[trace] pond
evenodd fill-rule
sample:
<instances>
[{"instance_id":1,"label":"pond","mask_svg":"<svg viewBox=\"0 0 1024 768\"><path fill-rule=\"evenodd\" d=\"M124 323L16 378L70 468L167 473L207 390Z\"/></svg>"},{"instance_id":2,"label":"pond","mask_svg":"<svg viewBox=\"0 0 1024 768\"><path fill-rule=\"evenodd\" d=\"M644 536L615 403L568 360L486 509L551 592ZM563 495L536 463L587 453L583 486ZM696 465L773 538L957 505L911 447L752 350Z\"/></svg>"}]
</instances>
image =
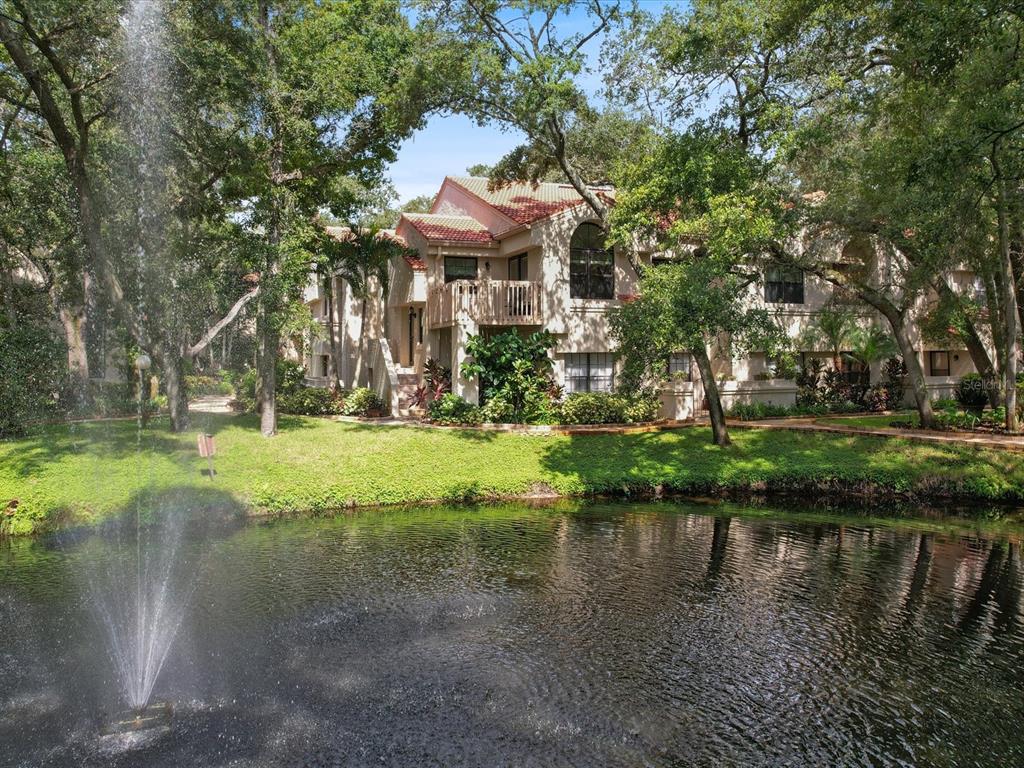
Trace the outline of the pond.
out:
<instances>
[{"instance_id":1,"label":"pond","mask_svg":"<svg viewBox=\"0 0 1024 768\"><path fill-rule=\"evenodd\" d=\"M110 553L103 532L0 544L0 765L341 766L1024 765L1024 631L1021 620L1021 564L1017 539L930 524L873 525L851 517L811 517L739 506L665 502L566 504L377 511L326 518L187 524L178 555L190 564L184 617L154 690L154 699L172 703L173 717L150 735L129 744L101 735L105 720L124 706L103 628L93 609L89 577Z\"/></svg>"}]
</instances>

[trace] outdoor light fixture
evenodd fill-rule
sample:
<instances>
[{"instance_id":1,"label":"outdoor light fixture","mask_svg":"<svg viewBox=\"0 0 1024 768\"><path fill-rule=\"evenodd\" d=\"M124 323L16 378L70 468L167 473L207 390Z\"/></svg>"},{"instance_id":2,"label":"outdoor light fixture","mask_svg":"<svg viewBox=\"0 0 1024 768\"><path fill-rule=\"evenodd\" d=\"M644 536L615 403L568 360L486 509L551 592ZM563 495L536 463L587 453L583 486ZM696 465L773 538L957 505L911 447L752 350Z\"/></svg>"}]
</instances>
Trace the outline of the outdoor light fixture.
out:
<instances>
[{"instance_id":1,"label":"outdoor light fixture","mask_svg":"<svg viewBox=\"0 0 1024 768\"><path fill-rule=\"evenodd\" d=\"M135 358L135 367L140 371L147 371L151 366L151 358L146 353L142 352Z\"/></svg>"}]
</instances>

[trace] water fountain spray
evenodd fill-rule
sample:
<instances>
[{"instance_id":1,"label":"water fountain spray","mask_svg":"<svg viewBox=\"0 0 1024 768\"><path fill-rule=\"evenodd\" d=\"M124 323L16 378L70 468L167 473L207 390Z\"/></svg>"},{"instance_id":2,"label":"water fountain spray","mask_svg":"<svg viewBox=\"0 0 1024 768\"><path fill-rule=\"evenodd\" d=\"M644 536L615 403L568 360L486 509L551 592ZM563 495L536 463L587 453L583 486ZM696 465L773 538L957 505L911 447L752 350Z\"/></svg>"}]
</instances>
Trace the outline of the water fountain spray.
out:
<instances>
[{"instance_id":1,"label":"water fountain spray","mask_svg":"<svg viewBox=\"0 0 1024 768\"><path fill-rule=\"evenodd\" d=\"M117 715L107 727L107 732L124 733L167 724L171 706L165 703L151 704L152 694L180 627L195 579L189 565L178 554L183 518L172 509L156 509L140 496L133 517L114 533L104 567L90 577L94 604L108 633L110 654L127 710ZM166 218L167 162L166 151L168 87L165 23L167 14L162 0L132 0L122 21L125 45L126 63L123 80L123 123L137 159L126 186L134 196L137 236L136 253L137 297L136 318L147 317L147 277L157 274L163 253ZM146 374L151 364L149 355L141 351L134 362L139 381L137 455L142 462L147 393ZM145 329L139 328L139 338L145 338Z\"/></svg>"}]
</instances>

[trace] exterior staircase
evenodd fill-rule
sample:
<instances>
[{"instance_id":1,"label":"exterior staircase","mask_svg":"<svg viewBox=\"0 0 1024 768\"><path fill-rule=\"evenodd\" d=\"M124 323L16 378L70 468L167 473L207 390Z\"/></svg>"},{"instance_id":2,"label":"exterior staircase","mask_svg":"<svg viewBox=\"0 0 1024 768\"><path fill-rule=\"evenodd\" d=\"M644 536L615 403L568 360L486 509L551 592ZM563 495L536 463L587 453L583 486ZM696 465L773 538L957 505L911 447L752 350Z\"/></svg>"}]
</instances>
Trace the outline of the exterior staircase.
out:
<instances>
[{"instance_id":1,"label":"exterior staircase","mask_svg":"<svg viewBox=\"0 0 1024 768\"><path fill-rule=\"evenodd\" d=\"M398 417L409 419L419 419L425 415L425 411L422 407L414 406L414 400L416 391L419 386L419 376L411 368L398 368Z\"/></svg>"}]
</instances>

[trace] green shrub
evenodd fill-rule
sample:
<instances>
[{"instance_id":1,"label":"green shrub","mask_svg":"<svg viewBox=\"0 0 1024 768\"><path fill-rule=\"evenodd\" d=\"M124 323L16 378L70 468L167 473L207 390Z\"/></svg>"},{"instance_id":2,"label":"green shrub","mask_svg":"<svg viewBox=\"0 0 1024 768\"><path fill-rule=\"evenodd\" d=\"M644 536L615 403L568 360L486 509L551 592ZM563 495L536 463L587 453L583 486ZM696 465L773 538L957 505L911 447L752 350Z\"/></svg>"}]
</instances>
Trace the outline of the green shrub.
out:
<instances>
[{"instance_id":1,"label":"green shrub","mask_svg":"<svg viewBox=\"0 0 1024 768\"><path fill-rule=\"evenodd\" d=\"M1005 406L1000 406L989 411L985 411L981 416L982 423L989 427L998 428L1005 426L1006 410Z\"/></svg>"},{"instance_id":2,"label":"green shrub","mask_svg":"<svg viewBox=\"0 0 1024 768\"><path fill-rule=\"evenodd\" d=\"M754 420L775 417L782 417L791 415L794 410L784 405L760 402L753 402L749 403L735 403L726 415L741 420Z\"/></svg>"},{"instance_id":3,"label":"green shrub","mask_svg":"<svg viewBox=\"0 0 1024 768\"><path fill-rule=\"evenodd\" d=\"M935 426L940 429L961 429L968 430L975 429L979 424L981 420L976 414L966 412L959 410L955 405L952 407L946 407L936 411L934 415Z\"/></svg>"},{"instance_id":4,"label":"green shrub","mask_svg":"<svg viewBox=\"0 0 1024 768\"><path fill-rule=\"evenodd\" d=\"M258 379L257 373L255 369L249 369L235 376L235 398L245 412L256 412L256 391Z\"/></svg>"},{"instance_id":5,"label":"green shrub","mask_svg":"<svg viewBox=\"0 0 1024 768\"><path fill-rule=\"evenodd\" d=\"M864 407L872 411L882 411L889 410L893 397L888 387L884 384L876 384L868 388L864 395L863 400Z\"/></svg>"},{"instance_id":6,"label":"green shrub","mask_svg":"<svg viewBox=\"0 0 1024 768\"><path fill-rule=\"evenodd\" d=\"M934 409L947 411L951 410L954 411L958 410L959 404L955 399L949 398L935 398L931 403Z\"/></svg>"},{"instance_id":7,"label":"green shrub","mask_svg":"<svg viewBox=\"0 0 1024 768\"><path fill-rule=\"evenodd\" d=\"M821 379L824 369L824 362L817 358L809 358L801 368L796 377L798 392L796 399L798 405L807 406L813 406L821 403L822 395L820 389Z\"/></svg>"},{"instance_id":8,"label":"green shrub","mask_svg":"<svg viewBox=\"0 0 1024 768\"><path fill-rule=\"evenodd\" d=\"M481 417L484 422L502 424L515 422L516 418L515 408L512 404L503 394L499 393L492 397L481 409Z\"/></svg>"},{"instance_id":9,"label":"green shrub","mask_svg":"<svg viewBox=\"0 0 1024 768\"><path fill-rule=\"evenodd\" d=\"M493 336L474 335L469 338L466 349L470 359L461 366L462 376L478 378L484 409L483 416L486 420L505 423L543 423L551 421L555 410L552 394L554 390L551 374L552 362L548 352L555 342L553 336L544 330L523 337L514 330Z\"/></svg>"},{"instance_id":10,"label":"green shrub","mask_svg":"<svg viewBox=\"0 0 1024 768\"><path fill-rule=\"evenodd\" d=\"M231 396L234 392L228 372L224 372L218 376L194 374L185 376L185 383L187 392L191 396L218 395Z\"/></svg>"},{"instance_id":11,"label":"green shrub","mask_svg":"<svg viewBox=\"0 0 1024 768\"><path fill-rule=\"evenodd\" d=\"M297 363L279 358L276 363L276 395L279 400L299 391L304 387L305 372L302 366ZM245 412L255 412L257 408L256 393L259 378L256 369L250 368L241 373L234 374L234 392L236 400Z\"/></svg>"},{"instance_id":12,"label":"green shrub","mask_svg":"<svg viewBox=\"0 0 1024 768\"><path fill-rule=\"evenodd\" d=\"M288 392L278 397L277 402L279 410L283 413L298 415L335 415L343 413L344 399L339 392L324 388L317 388L307 387L294 392Z\"/></svg>"},{"instance_id":13,"label":"green shrub","mask_svg":"<svg viewBox=\"0 0 1024 768\"><path fill-rule=\"evenodd\" d=\"M560 421L565 424L599 424L624 423L625 417L625 403L622 398L610 393L572 393L566 397L560 408Z\"/></svg>"},{"instance_id":14,"label":"green shrub","mask_svg":"<svg viewBox=\"0 0 1024 768\"><path fill-rule=\"evenodd\" d=\"M69 405L69 413L74 416L89 417L106 417L135 414L138 409L138 397L132 382L124 381L90 380L87 385L88 399L79 398L77 393L70 393L72 401Z\"/></svg>"},{"instance_id":15,"label":"green shrub","mask_svg":"<svg viewBox=\"0 0 1024 768\"><path fill-rule=\"evenodd\" d=\"M954 395L957 403L964 408L973 409L983 409L988 402L987 382L979 373L972 373L964 376L957 382Z\"/></svg>"},{"instance_id":16,"label":"green shrub","mask_svg":"<svg viewBox=\"0 0 1024 768\"><path fill-rule=\"evenodd\" d=\"M566 397L560 408L559 419L562 424L617 424L634 423L653 420L656 416L660 403L656 397L649 395L630 396L616 393L574 393Z\"/></svg>"},{"instance_id":17,"label":"green shrub","mask_svg":"<svg viewBox=\"0 0 1024 768\"><path fill-rule=\"evenodd\" d=\"M381 398L371 389L363 387L354 390L344 397L341 413L347 416L368 416L387 412L388 408Z\"/></svg>"},{"instance_id":18,"label":"green shrub","mask_svg":"<svg viewBox=\"0 0 1024 768\"><path fill-rule=\"evenodd\" d=\"M430 403L428 412L429 420L433 423L443 425L474 425L482 423L483 416L480 408L466 401L453 393L445 393L439 398L434 400Z\"/></svg>"},{"instance_id":19,"label":"green shrub","mask_svg":"<svg viewBox=\"0 0 1024 768\"><path fill-rule=\"evenodd\" d=\"M60 395L66 384L66 350L47 329L23 323L6 327L0 325L0 436L21 434L29 422L58 416Z\"/></svg>"},{"instance_id":20,"label":"green shrub","mask_svg":"<svg viewBox=\"0 0 1024 768\"><path fill-rule=\"evenodd\" d=\"M640 423L654 421L657 417L661 406L660 399L657 395L641 395L629 398L624 413L627 423Z\"/></svg>"}]
</instances>

